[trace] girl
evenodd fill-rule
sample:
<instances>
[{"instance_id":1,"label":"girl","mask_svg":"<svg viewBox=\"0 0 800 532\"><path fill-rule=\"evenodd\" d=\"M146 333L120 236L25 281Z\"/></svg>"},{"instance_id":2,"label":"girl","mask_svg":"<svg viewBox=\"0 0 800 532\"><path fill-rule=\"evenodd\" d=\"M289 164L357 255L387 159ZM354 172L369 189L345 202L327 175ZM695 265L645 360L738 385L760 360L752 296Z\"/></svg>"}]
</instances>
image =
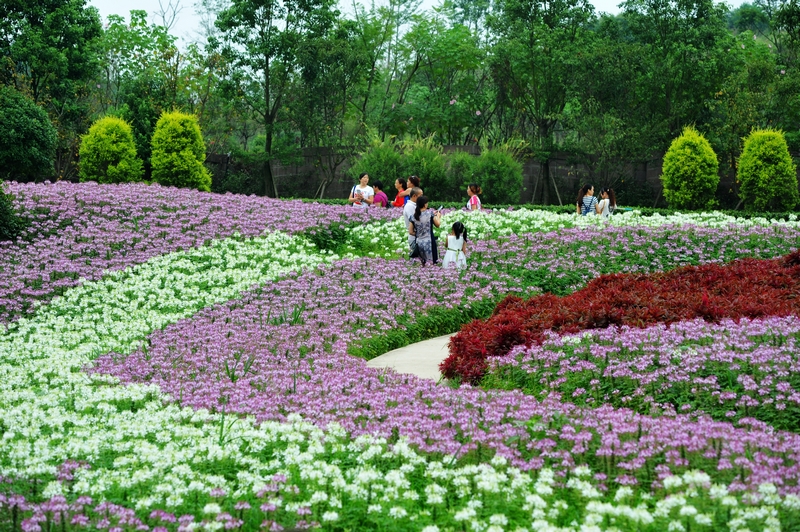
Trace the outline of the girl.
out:
<instances>
[{"instance_id":1,"label":"girl","mask_svg":"<svg viewBox=\"0 0 800 532\"><path fill-rule=\"evenodd\" d=\"M578 196L576 204L576 210L578 215L594 215L599 214L597 198L593 196L594 188L592 185L584 185L581 189Z\"/></svg>"},{"instance_id":2,"label":"girl","mask_svg":"<svg viewBox=\"0 0 800 532\"><path fill-rule=\"evenodd\" d=\"M420 187L420 179L417 175L413 175L408 178L407 184L407 188L401 192L399 190L398 195L406 197L405 201L407 202L410 195L411 188Z\"/></svg>"},{"instance_id":3,"label":"girl","mask_svg":"<svg viewBox=\"0 0 800 532\"><path fill-rule=\"evenodd\" d=\"M616 202L614 190L610 188L604 188L601 192L601 199L598 203L597 209L602 217L610 217L616 207Z\"/></svg>"},{"instance_id":4,"label":"girl","mask_svg":"<svg viewBox=\"0 0 800 532\"><path fill-rule=\"evenodd\" d=\"M447 250L442 264L443 268L448 268L453 267L459 269L463 269L467 267L466 254L467 230L462 222L458 221L452 225L451 231L447 239Z\"/></svg>"},{"instance_id":5,"label":"girl","mask_svg":"<svg viewBox=\"0 0 800 532\"><path fill-rule=\"evenodd\" d=\"M482 189L477 184L473 183L467 187L467 193L469 197L466 208L471 211L475 210L480 211L481 209L481 202L478 195L482 193Z\"/></svg>"},{"instance_id":6,"label":"girl","mask_svg":"<svg viewBox=\"0 0 800 532\"><path fill-rule=\"evenodd\" d=\"M407 181L403 178L398 178L395 183L395 187L397 191L397 194L395 199L391 205L394 207L404 207L407 202L409 198L407 191Z\"/></svg>"},{"instance_id":7,"label":"girl","mask_svg":"<svg viewBox=\"0 0 800 532\"><path fill-rule=\"evenodd\" d=\"M409 229L409 234L415 236L415 242L418 254L424 266L429 260L435 264L436 260L436 256L433 249L434 242L433 237L433 226L440 227L441 218L441 214L428 209L428 199L424 196L420 196L416 201L416 208Z\"/></svg>"}]
</instances>

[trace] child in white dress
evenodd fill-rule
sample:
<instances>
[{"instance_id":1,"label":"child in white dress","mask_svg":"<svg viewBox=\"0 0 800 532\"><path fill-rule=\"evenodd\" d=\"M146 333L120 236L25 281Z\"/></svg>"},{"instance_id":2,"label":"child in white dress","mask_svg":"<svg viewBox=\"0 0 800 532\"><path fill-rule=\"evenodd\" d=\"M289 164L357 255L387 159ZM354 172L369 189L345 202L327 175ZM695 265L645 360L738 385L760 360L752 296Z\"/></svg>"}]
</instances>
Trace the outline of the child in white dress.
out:
<instances>
[{"instance_id":1,"label":"child in white dress","mask_svg":"<svg viewBox=\"0 0 800 532\"><path fill-rule=\"evenodd\" d=\"M447 250L442 264L444 268L451 268L464 269L467 265L465 251L466 253L467 231L463 223L459 221L453 224L451 231L447 238Z\"/></svg>"}]
</instances>

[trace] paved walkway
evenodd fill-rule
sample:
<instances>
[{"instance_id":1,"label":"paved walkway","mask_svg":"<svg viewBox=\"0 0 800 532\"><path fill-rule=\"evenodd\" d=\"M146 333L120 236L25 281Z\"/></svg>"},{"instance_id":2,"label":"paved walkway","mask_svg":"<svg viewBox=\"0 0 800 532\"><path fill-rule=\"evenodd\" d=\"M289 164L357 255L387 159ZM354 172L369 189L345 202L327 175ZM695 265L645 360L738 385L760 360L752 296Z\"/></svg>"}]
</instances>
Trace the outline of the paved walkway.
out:
<instances>
[{"instance_id":1,"label":"paved walkway","mask_svg":"<svg viewBox=\"0 0 800 532\"><path fill-rule=\"evenodd\" d=\"M416 343L386 353L367 362L367 366L379 368L391 368L399 373L415 375L419 377L437 381L441 378L438 366L448 355L448 343L451 335L446 335Z\"/></svg>"}]
</instances>

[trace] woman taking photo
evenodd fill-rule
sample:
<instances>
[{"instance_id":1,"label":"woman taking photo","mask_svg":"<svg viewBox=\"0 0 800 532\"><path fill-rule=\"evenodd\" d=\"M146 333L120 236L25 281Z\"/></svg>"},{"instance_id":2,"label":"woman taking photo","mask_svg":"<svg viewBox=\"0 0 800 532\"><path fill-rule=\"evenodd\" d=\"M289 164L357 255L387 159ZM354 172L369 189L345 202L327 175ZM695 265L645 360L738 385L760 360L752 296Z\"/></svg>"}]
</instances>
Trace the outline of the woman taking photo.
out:
<instances>
[{"instance_id":1,"label":"woman taking photo","mask_svg":"<svg viewBox=\"0 0 800 532\"><path fill-rule=\"evenodd\" d=\"M441 213L432 211L428 207L428 200L426 196L420 196L416 201L416 208L409 229L409 234L415 236L415 241L416 251L423 265L430 261L436 264L436 256L434 252L433 226L440 227L441 219Z\"/></svg>"}]
</instances>

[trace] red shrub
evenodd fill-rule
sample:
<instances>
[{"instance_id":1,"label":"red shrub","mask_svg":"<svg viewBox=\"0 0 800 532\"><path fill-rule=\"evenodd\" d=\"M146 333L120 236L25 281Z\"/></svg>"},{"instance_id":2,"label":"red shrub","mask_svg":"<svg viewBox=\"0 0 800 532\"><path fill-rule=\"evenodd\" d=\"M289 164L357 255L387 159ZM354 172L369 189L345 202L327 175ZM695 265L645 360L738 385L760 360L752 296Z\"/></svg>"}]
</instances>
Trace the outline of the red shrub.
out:
<instances>
[{"instance_id":1,"label":"red shrub","mask_svg":"<svg viewBox=\"0 0 800 532\"><path fill-rule=\"evenodd\" d=\"M545 331L552 330L563 334L616 325L643 327L659 322L668 323L700 317L709 321L728 318L800 315L800 250L780 259L772 260L745 259L726 265L691 266L656 274L618 274L604 275L589 282L585 288L562 298L549 294L538 296L526 301L512 295L498 304L492 317L484 322L474 321L466 325L450 340L450 356L439 366L446 378L460 377L463 382L477 382L486 371L486 357L507 354L512 347L541 342Z\"/></svg>"}]
</instances>

